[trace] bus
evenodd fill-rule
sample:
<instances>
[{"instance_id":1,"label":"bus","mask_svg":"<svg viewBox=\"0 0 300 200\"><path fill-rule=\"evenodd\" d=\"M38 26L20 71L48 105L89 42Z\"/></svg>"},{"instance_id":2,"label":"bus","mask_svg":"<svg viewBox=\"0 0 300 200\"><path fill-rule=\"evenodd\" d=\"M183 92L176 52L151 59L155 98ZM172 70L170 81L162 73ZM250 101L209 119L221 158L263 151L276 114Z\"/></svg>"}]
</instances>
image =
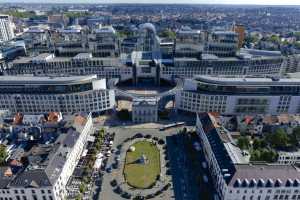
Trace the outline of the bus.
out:
<instances>
[{"instance_id":1,"label":"bus","mask_svg":"<svg viewBox=\"0 0 300 200\"><path fill-rule=\"evenodd\" d=\"M179 127L180 126L184 126L185 124L185 122L177 122L175 123L170 124L166 125L165 125L158 130L163 131L168 129L171 128Z\"/></svg>"}]
</instances>

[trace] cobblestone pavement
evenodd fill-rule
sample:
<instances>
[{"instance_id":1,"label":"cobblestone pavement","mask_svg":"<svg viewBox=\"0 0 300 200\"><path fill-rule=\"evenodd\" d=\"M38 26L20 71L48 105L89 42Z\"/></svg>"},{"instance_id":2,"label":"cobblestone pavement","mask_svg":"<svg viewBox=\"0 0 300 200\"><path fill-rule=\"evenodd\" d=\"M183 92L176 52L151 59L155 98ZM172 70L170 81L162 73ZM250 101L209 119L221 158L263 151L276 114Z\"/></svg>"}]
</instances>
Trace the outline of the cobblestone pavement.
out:
<instances>
[{"instance_id":1,"label":"cobblestone pavement","mask_svg":"<svg viewBox=\"0 0 300 200\"><path fill-rule=\"evenodd\" d=\"M108 131L116 133L114 142L113 149L116 149L118 145L123 143L124 140L133 136L138 133L142 133L144 135L148 134L154 137L165 140L167 135L169 136L177 133L177 129L173 129L168 131L160 131L157 129L146 129L140 128L136 129L132 128L123 128L117 127L119 128L109 128ZM125 183L120 181L123 180L122 173L120 175L120 169L113 169L111 173L104 172L101 190L99 197L99 199L104 200L120 200L124 199L118 194L113 191L113 188L110 183L114 178L122 187ZM175 199L172 185L169 189L153 199L154 200L160 200L171 199L169 200ZM112 154L109 158L107 163L107 167L110 167L115 161L115 154ZM149 191L138 190L140 191L134 191L135 194L139 194L143 195ZM120 157L120 162L123 162L124 162L124 152L121 152ZM170 175L168 178L164 178L164 182L170 182L172 183ZM164 171L165 164L163 160L162 166ZM119 167L123 167L121 163ZM160 185L158 183L156 187ZM155 189L157 188L152 188Z\"/></svg>"}]
</instances>

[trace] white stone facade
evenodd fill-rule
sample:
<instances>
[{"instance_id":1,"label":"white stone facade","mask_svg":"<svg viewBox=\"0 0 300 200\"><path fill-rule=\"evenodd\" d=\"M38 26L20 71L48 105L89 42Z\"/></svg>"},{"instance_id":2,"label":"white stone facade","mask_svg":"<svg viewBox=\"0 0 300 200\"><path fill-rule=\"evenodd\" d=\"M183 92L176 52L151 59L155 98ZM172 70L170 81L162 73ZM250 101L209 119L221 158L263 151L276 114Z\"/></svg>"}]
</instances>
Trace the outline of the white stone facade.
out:
<instances>
[{"instance_id":1,"label":"white stone facade","mask_svg":"<svg viewBox=\"0 0 300 200\"><path fill-rule=\"evenodd\" d=\"M275 115L285 113L292 114L296 114L300 112L300 93L294 92L296 93L285 94L285 91L279 92L275 94L262 93L258 91L257 93L254 91L250 93L246 94L235 93L235 91L229 92L223 92L213 91L209 92L201 91L197 91L197 81L185 80L185 84L183 90L179 91L176 95L176 108L180 110L191 112L217 112L223 114L270 114ZM294 79L294 85L290 84L291 88L295 88L295 85L300 85L299 79ZM230 78L225 78L223 83L225 84L232 79ZM257 83L257 87L263 87L259 84L264 81L262 78L260 83ZM237 88L239 83L236 83ZM292 79L290 82L293 83ZM276 81L273 83L277 84ZM250 86L250 88L254 86Z\"/></svg>"},{"instance_id":2,"label":"white stone facade","mask_svg":"<svg viewBox=\"0 0 300 200\"><path fill-rule=\"evenodd\" d=\"M81 84L91 84L88 89L83 89L79 91L69 92L61 93L63 92L57 92L46 93L43 91L40 93L31 92L30 90L17 92L16 91L8 92L10 91L4 92L5 91L0 92L0 109L7 109L13 112L21 112L25 114L29 114L42 113L54 111L54 112L59 111L63 113L90 112L99 112L111 109L113 109L115 105L115 94L113 90L106 89L105 79L101 80L96 80L96 76L90 76L88 83L84 82ZM3 87L9 87L13 88L15 84L10 84L10 82L5 82ZM64 83L63 87L72 87L72 82L68 83ZM30 79L26 87L35 87L35 84L30 85ZM49 88L54 87L55 83L53 84L52 83L47 86ZM77 82L80 86L80 77ZM31 78L34 80L35 76Z\"/></svg>"},{"instance_id":3,"label":"white stone facade","mask_svg":"<svg viewBox=\"0 0 300 200\"><path fill-rule=\"evenodd\" d=\"M158 118L158 104L156 99L154 98L150 98L148 99L135 99L133 100L132 109L132 118L133 122L138 123L142 123L157 122Z\"/></svg>"}]
</instances>

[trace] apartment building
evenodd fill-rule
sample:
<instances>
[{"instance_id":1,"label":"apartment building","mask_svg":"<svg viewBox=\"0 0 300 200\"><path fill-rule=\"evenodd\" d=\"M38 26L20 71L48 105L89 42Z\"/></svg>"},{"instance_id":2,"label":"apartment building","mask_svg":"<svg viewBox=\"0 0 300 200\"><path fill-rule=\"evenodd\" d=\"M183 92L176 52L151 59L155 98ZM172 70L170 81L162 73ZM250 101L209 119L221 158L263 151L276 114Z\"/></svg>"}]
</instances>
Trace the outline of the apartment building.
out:
<instances>
[{"instance_id":1,"label":"apartment building","mask_svg":"<svg viewBox=\"0 0 300 200\"><path fill-rule=\"evenodd\" d=\"M25 74L46 75L52 75L56 76L67 75L84 75L97 74L101 78L120 78L126 80L132 77L132 68L124 66L119 58L105 58L93 57L91 53L80 53L73 57L57 57L52 54L45 53L37 56L31 57L23 57L19 59L15 60L11 63L11 67L6 71L6 74L11 75Z\"/></svg>"},{"instance_id":2,"label":"apartment building","mask_svg":"<svg viewBox=\"0 0 300 200\"><path fill-rule=\"evenodd\" d=\"M93 126L91 114L87 115L80 114L76 114L72 116L67 116L62 120L66 122L65 125L53 124L52 122L52 126L64 128L59 130L63 130L58 136L54 143L46 144L39 144L31 149L27 153L28 163L24 170L13 172L12 161L8 166L0 167L0 200L64 200L67 194L66 185L78 162L82 153L88 137L93 131Z\"/></svg>"},{"instance_id":3,"label":"apartment building","mask_svg":"<svg viewBox=\"0 0 300 200\"><path fill-rule=\"evenodd\" d=\"M118 57L120 53L119 50L119 40L117 34L115 30L112 26L108 26L106 27L102 27L95 29L93 29L91 34L88 35L88 43L90 52L93 52L93 55L99 57Z\"/></svg>"},{"instance_id":4,"label":"apartment building","mask_svg":"<svg viewBox=\"0 0 300 200\"><path fill-rule=\"evenodd\" d=\"M8 41L14 38L13 24L12 23L10 16L6 15L0 15L0 41L5 42L3 41Z\"/></svg>"},{"instance_id":5,"label":"apartment building","mask_svg":"<svg viewBox=\"0 0 300 200\"><path fill-rule=\"evenodd\" d=\"M225 77L227 78L204 76L198 76L193 79L186 79L182 90L176 94L176 108L180 110L191 112L217 112L221 114L271 114L275 115L284 113L295 114L300 112L300 79L294 78L289 79L267 78L247 78Z\"/></svg>"},{"instance_id":6,"label":"apartment building","mask_svg":"<svg viewBox=\"0 0 300 200\"><path fill-rule=\"evenodd\" d=\"M249 163L245 158L241 150L232 150L236 148L230 148L234 145L228 134L214 119L212 115L208 113L197 114L196 130L203 148L204 155L208 164L208 168L211 174L217 193L216 195L222 200L268 200L291 199L300 199L300 175L299 170L296 166L292 165L271 164L265 163Z\"/></svg>"},{"instance_id":7,"label":"apartment building","mask_svg":"<svg viewBox=\"0 0 300 200\"><path fill-rule=\"evenodd\" d=\"M92 75L88 76L57 77L18 76L2 76L0 82L0 109L6 109L12 112L21 112L27 114L32 114L55 111L59 111L63 113L90 112L100 112L113 109L115 105L115 95L113 90L108 90L106 87L106 83L105 79L98 80L96 75Z\"/></svg>"}]
</instances>

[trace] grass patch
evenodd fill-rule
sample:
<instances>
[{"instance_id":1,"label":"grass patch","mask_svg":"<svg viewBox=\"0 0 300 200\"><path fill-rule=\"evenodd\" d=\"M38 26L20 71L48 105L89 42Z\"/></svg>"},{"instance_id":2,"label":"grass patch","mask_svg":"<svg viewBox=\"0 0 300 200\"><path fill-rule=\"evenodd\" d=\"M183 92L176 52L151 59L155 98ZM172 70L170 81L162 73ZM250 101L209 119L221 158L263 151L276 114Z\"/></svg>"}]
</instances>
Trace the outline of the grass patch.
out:
<instances>
[{"instance_id":1,"label":"grass patch","mask_svg":"<svg viewBox=\"0 0 300 200\"><path fill-rule=\"evenodd\" d=\"M159 150L156 145L152 144L151 142L145 141L140 141L133 144L135 148L134 152L126 152L126 158L124 167L124 171L123 171L125 179L129 185L133 187L142 189L149 188L155 184L157 178L160 173L160 155ZM137 163L136 161L141 158L142 155L145 155L148 160L145 164Z\"/></svg>"}]
</instances>

